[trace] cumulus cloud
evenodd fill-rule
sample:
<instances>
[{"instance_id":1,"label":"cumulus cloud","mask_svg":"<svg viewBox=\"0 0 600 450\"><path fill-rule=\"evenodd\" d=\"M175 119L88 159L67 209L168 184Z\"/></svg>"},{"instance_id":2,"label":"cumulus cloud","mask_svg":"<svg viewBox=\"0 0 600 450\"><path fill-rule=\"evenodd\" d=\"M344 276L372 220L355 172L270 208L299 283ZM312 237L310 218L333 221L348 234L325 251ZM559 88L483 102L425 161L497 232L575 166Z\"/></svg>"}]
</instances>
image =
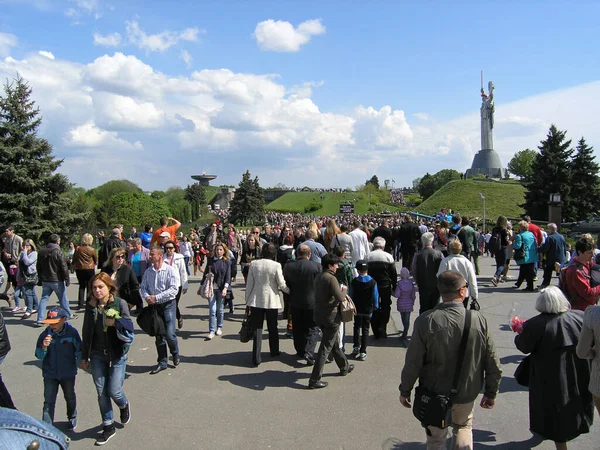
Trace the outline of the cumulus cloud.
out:
<instances>
[{"instance_id":1,"label":"cumulus cloud","mask_svg":"<svg viewBox=\"0 0 600 450\"><path fill-rule=\"evenodd\" d=\"M163 52L177 44L180 41L187 41L194 42L198 41L198 35L200 31L198 28L188 28L180 32L175 32L167 30L156 34L149 34L142 30L138 22L134 20L130 21L126 21L126 33L130 43L148 52Z\"/></svg>"},{"instance_id":2,"label":"cumulus cloud","mask_svg":"<svg viewBox=\"0 0 600 450\"><path fill-rule=\"evenodd\" d=\"M4 57L9 55L11 48L17 45L18 40L16 36L12 34L0 32L0 57Z\"/></svg>"},{"instance_id":3,"label":"cumulus cloud","mask_svg":"<svg viewBox=\"0 0 600 450\"><path fill-rule=\"evenodd\" d=\"M52 52L46 51L38 51L39 55L43 56L54 61L55 57Z\"/></svg>"},{"instance_id":4,"label":"cumulus cloud","mask_svg":"<svg viewBox=\"0 0 600 450\"><path fill-rule=\"evenodd\" d=\"M257 42L260 49L264 51L287 52L294 52L299 51L302 46L309 42L312 37L326 33L326 28L322 23L321 19L308 20L299 24L296 28L289 22L285 21L276 21L269 19L257 24L253 35Z\"/></svg>"},{"instance_id":5,"label":"cumulus cloud","mask_svg":"<svg viewBox=\"0 0 600 450\"><path fill-rule=\"evenodd\" d=\"M82 19L83 18L88 16L93 17L97 20L102 16L100 5L98 0L69 0L69 4L73 5L65 10L65 15L70 18L71 18L74 24L80 24Z\"/></svg>"},{"instance_id":6,"label":"cumulus cloud","mask_svg":"<svg viewBox=\"0 0 600 450\"><path fill-rule=\"evenodd\" d=\"M120 33L117 32L105 35L102 35L98 33L94 33L93 37L94 39L94 45L113 47L118 47L122 41L122 37Z\"/></svg>"},{"instance_id":7,"label":"cumulus cloud","mask_svg":"<svg viewBox=\"0 0 600 450\"><path fill-rule=\"evenodd\" d=\"M470 166L474 154L479 148L479 104L475 99L472 113L444 122L431 119L425 122L387 105L359 106L345 112L334 113L322 110L312 97L312 90L323 82L309 82L287 87L277 75L240 73L225 69L198 70L187 76L166 75L135 56L117 52L112 55L104 55L85 65L32 53L22 60L7 57L0 61L0 78L13 78L17 72L31 84L33 98L40 107L43 118L40 134L53 144L55 153L66 161L61 169L74 182L89 188L113 178L128 178L146 189L165 188L175 183L187 184L186 176L204 170L217 173L220 183L236 184L246 168L259 177L262 185L269 186L283 181L289 186L355 186L376 173L382 179L396 179L397 186L408 185L414 178L446 168L463 171ZM501 85L497 89L495 145L504 165L517 150L536 147L553 121L574 140L584 135L590 145L600 145L600 134L594 122L599 113L600 81L561 91L553 92L507 104L501 103ZM146 175L158 169L155 164L166 152L179 156L171 161L178 178L150 178ZM92 175L81 168L106 166L107 161L119 161L109 170L100 169ZM336 171L323 169L335 165Z\"/></svg>"}]
</instances>

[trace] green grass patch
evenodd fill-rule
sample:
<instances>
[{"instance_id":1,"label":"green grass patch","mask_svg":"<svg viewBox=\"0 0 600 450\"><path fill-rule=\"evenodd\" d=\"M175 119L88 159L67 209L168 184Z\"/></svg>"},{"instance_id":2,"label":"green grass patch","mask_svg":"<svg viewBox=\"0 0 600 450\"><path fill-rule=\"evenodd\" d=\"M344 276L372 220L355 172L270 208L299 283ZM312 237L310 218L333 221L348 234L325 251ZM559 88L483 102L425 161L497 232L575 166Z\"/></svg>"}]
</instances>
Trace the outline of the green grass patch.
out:
<instances>
[{"instance_id":1,"label":"green grass patch","mask_svg":"<svg viewBox=\"0 0 600 450\"><path fill-rule=\"evenodd\" d=\"M506 182L498 182L467 180L456 180L448 183L437 191L433 195L418 206L415 211L423 214L432 215L443 208L450 208L462 215L483 218L483 202L479 196L480 192L486 197L486 222L494 222L499 215L510 217L518 217L526 212L519 205L524 203L525 189L520 183Z\"/></svg>"},{"instance_id":2,"label":"green grass patch","mask_svg":"<svg viewBox=\"0 0 600 450\"><path fill-rule=\"evenodd\" d=\"M355 213L360 214L365 214L369 212L374 212L379 213L387 210L391 212L407 210L405 208L399 207L376 200L376 196L369 196L361 192L352 191L347 193L331 192L291 192L287 193L265 206L266 210L281 212L304 213L318 205L321 206L307 214L318 216L326 215L326 216L339 214L339 207L341 202L353 202L355 207Z\"/></svg>"}]
</instances>

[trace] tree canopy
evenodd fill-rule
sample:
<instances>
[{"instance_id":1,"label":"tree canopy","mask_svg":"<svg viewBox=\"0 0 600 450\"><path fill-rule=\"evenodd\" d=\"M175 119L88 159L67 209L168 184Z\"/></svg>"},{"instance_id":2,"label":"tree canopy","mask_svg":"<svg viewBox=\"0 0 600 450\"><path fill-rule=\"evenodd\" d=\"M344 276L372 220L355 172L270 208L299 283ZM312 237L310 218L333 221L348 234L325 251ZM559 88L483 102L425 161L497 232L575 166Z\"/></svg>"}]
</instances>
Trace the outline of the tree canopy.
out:
<instances>
[{"instance_id":1,"label":"tree canopy","mask_svg":"<svg viewBox=\"0 0 600 450\"><path fill-rule=\"evenodd\" d=\"M515 153L514 157L509 161L508 166L508 171L519 178L524 179L531 175L533 164L539 152L530 149L526 149Z\"/></svg>"},{"instance_id":2,"label":"tree canopy","mask_svg":"<svg viewBox=\"0 0 600 450\"><path fill-rule=\"evenodd\" d=\"M432 195L439 189L447 183L451 181L460 179L461 175L458 171L450 169L444 169L432 175L428 173L419 180L417 190L424 201Z\"/></svg>"},{"instance_id":3,"label":"tree canopy","mask_svg":"<svg viewBox=\"0 0 600 450\"><path fill-rule=\"evenodd\" d=\"M373 175L370 179L365 182L365 186L367 185L371 185L373 186L377 189L381 188L380 187L379 181L377 175Z\"/></svg>"},{"instance_id":4,"label":"tree canopy","mask_svg":"<svg viewBox=\"0 0 600 450\"><path fill-rule=\"evenodd\" d=\"M230 221L234 223L243 225L256 224L260 223L264 221L264 197L263 190L259 184L258 177L251 179L250 171L246 171L243 175L230 206Z\"/></svg>"},{"instance_id":5,"label":"tree canopy","mask_svg":"<svg viewBox=\"0 0 600 450\"><path fill-rule=\"evenodd\" d=\"M56 172L63 161L53 156L52 147L46 140L37 137L37 132L40 125L39 109L30 98L32 89L23 78L18 77L4 85L4 96L0 97L0 176L0 222L6 225L12 224L20 235L37 240L50 233L69 235L86 220L86 212L76 212L71 209L72 198L68 194L71 187L67 177Z\"/></svg>"}]
</instances>

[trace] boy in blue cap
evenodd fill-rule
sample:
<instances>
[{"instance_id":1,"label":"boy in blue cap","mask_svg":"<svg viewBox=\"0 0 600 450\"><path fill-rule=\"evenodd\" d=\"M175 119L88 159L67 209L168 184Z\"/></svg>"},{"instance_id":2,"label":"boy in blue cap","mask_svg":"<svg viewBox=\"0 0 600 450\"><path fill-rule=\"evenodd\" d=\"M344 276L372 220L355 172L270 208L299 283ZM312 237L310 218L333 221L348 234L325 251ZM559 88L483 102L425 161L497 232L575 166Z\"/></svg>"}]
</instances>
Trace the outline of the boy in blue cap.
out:
<instances>
[{"instance_id":1,"label":"boy in blue cap","mask_svg":"<svg viewBox=\"0 0 600 450\"><path fill-rule=\"evenodd\" d=\"M81 359L81 339L77 330L67 322L69 315L62 307L53 307L48 310L47 317L42 323L49 325L40 335L37 341L35 356L43 362L42 367L44 383L44 400L42 420L53 425L55 406L59 385L62 389L67 408L68 430L75 430L77 423L76 396L75 391L75 379Z\"/></svg>"}]
</instances>

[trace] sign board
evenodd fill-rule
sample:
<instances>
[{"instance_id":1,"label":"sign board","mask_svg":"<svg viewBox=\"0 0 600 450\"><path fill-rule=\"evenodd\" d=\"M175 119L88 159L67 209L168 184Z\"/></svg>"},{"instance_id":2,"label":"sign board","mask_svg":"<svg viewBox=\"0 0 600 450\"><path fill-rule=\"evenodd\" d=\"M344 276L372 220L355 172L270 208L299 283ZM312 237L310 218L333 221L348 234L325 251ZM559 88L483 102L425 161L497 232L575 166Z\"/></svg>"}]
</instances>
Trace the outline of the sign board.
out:
<instances>
[{"instance_id":1,"label":"sign board","mask_svg":"<svg viewBox=\"0 0 600 450\"><path fill-rule=\"evenodd\" d=\"M354 204L341 204L339 209L339 213L342 214L353 214L354 212Z\"/></svg>"}]
</instances>

